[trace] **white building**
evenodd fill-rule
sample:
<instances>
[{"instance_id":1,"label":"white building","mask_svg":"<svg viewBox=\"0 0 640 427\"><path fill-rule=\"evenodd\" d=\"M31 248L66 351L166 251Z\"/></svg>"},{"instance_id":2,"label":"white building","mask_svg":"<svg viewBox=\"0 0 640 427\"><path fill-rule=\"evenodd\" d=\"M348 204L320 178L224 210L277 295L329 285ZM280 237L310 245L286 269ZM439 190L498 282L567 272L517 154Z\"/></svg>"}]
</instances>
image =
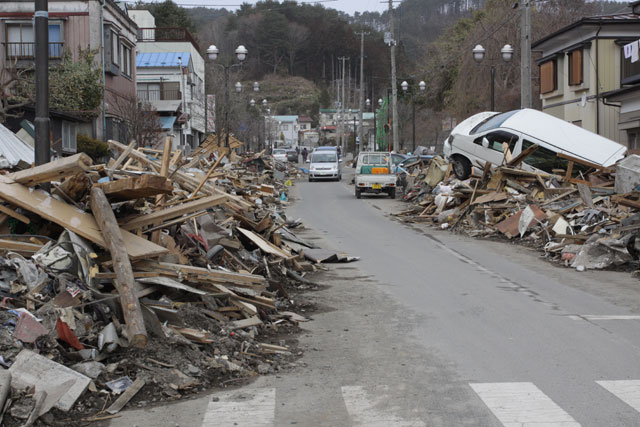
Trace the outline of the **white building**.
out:
<instances>
[{"instance_id":1,"label":"white building","mask_svg":"<svg viewBox=\"0 0 640 427\"><path fill-rule=\"evenodd\" d=\"M271 116L272 127L275 127L275 138L279 141L279 145L282 144L282 137L284 137L284 145L294 147L298 145L298 135L299 127L297 115L281 115L277 116Z\"/></svg>"},{"instance_id":2,"label":"white building","mask_svg":"<svg viewBox=\"0 0 640 427\"><path fill-rule=\"evenodd\" d=\"M173 126L166 131L175 133L174 147L182 143L194 148L202 142L206 130L205 119L205 62L199 51L199 47L192 35L185 29L156 27L154 17L147 10L129 10L129 16L138 24L137 43L138 57L146 59L143 64L137 63L138 78L137 83L138 96L140 100L148 100L158 111L162 118L163 126ZM173 124L165 117L176 117Z\"/></svg>"}]
</instances>

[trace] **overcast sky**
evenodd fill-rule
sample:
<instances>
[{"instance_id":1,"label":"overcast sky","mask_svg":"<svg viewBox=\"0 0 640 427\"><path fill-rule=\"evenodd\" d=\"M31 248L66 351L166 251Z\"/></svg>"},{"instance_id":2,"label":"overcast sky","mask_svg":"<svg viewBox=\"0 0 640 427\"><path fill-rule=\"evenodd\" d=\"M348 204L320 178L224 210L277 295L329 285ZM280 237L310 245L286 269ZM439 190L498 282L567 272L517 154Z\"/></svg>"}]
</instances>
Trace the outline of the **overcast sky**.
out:
<instances>
[{"instance_id":1,"label":"overcast sky","mask_svg":"<svg viewBox=\"0 0 640 427\"><path fill-rule=\"evenodd\" d=\"M381 0L339 0L331 1L325 0L319 3L326 7L343 11L352 15L356 12L373 11L382 12L388 8L388 2L381 3ZM200 4L212 7L220 6L230 10L235 10L239 7L233 5L239 5L245 2L255 4L258 0L174 0L175 3L187 5L191 6ZM311 0L298 1L312 4ZM394 6L397 6L397 0L394 0ZM152 0L156 2L163 0Z\"/></svg>"}]
</instances>

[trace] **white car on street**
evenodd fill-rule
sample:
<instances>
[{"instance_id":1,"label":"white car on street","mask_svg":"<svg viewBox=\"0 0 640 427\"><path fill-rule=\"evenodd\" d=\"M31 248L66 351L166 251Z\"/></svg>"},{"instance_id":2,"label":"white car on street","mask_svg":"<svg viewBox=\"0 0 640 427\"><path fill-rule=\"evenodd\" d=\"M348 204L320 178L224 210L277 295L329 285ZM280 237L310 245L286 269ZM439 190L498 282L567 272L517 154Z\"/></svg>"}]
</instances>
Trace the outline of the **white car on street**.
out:
<instances>
[{"instance_id":1,"label":"white car on street","mask_svg":"<svg viewBox=\"0 0 640 427\"><path fill-rule=\"evenodd\" d=\"M277 149L273 149L272 154L273 158L278 161L285 162L287 162L287 156L286 149L285 149L275 148Z\"/></svg>"},{"instance_id":2,"label":"white car on street","mask_svg":"<svg viewBox=\"0 0 640 427\"><path fill-rule=\"evenodd\" d=\"M521 109L502 113L492 112L479 113L466 119L454 128L444 145L444 153L446 158L453 163L453 171L459 179L468 179L474 165L482 167L488 161L494 166L502 165L505 156L504 152L507 147L513 158L536 143L539 147L523 161L523 170L553 173L554 169L567 169L568 159L557 156L560 154L601 166L610 166L625 156L627 148L613 141L575 125L545 113L531 109ZM579 168L573 168L576 173Z\"/></svg>"}]
</instances>

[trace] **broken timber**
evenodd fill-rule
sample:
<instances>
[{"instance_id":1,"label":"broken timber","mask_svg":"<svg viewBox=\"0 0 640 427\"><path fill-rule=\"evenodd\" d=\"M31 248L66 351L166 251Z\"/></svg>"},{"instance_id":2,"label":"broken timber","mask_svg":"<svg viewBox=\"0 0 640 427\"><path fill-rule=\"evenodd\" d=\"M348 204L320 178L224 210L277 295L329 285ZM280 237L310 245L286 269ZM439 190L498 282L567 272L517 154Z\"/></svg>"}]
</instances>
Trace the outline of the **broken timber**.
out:
<instances>
[{"instance_id":1,"label":"broken timber","mask_svg":"<svg viewBox=\"0 0 640 427\"><path fill-rule=\"evenodd\" d=\"M129 177L108 182L94 184L94 186L102 189L107 197L111 200L117 202L149 197L161 194L169 194L173 192L173 187L170 181L164 177L156 175L143 175L139 176Z\"/></svg>"},{"instance_id":2,"label":"broken timber","mask_svg":"<svg viewBox=\"0 0 640 427\"><path fill-rule=\"evenodd\" d=\"M33 186L37 184L53 181L57 181L61 178L78 174L87 171L92 164L91 158L87 155L83 153L79 153L75 155L50 162L45 164L21 171L10 174L7 176L14 181L29 186Z\"/></svg>"},{"instance_id":3,"label":"broken timber","mask_svg":"<svg viewBox=\"0 0 640 427\"><path fill-rule=\"evenodd\" d=\"M124 317L127 327L127 335L130 344L138 348L144 348L148 340L141 308L137 298L134 294L135 281L129 258L125 248L121 232L109 203L102 189L94 187L91 191L91 209L106 241L113 260L113 264L117 279L113 282L119 294Z\"/></svg>"}]
</instances>

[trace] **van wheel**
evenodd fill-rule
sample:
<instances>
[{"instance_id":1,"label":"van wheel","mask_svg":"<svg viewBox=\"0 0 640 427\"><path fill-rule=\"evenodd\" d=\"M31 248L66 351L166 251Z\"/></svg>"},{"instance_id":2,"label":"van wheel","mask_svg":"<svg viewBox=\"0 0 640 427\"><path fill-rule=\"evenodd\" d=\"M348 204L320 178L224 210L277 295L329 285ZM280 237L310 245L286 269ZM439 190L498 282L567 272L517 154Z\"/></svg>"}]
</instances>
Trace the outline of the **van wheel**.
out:
<instances>
[{"instance_id":1,"label":"van wheel","mask_svg":"<svg viewBox=\"0 0 640 427\"><path fill-rule=\"evenodd\" d=\"M313 178L312 179L309 175L308 182L313 182L314 181Z\"/></svg>"},{"instance_id":2,"label":"van wheel","mask_svg":"<svg viewBox=\"0 0 640 427\"><path fill-rule=\"evenodd\" d=\"M355 188L355 196L357 199L361 199L361 190L359 188Z\"/></svg>"},{"instance_id":3,"label":"van wheel","mask_svg":"<svg viewBox=\"0 0 640 427\"><path fill-rule=\"evenodd\" d=\"M461 180L466 180L471 174L471 165L470 161L466 158L461 156L456 156L453 160L453 170L457 178Z\"/></svg>"},{"instance_id":4,"label":"van wheel","mask_svg":"<svg viewBox=\"0 0 640 427\"><path fill-rule=\"evenodd\" d=\"M389 190L389 196L391 199L395 199L396 193L395 188Z\"/></svg>"}]
</instances>

